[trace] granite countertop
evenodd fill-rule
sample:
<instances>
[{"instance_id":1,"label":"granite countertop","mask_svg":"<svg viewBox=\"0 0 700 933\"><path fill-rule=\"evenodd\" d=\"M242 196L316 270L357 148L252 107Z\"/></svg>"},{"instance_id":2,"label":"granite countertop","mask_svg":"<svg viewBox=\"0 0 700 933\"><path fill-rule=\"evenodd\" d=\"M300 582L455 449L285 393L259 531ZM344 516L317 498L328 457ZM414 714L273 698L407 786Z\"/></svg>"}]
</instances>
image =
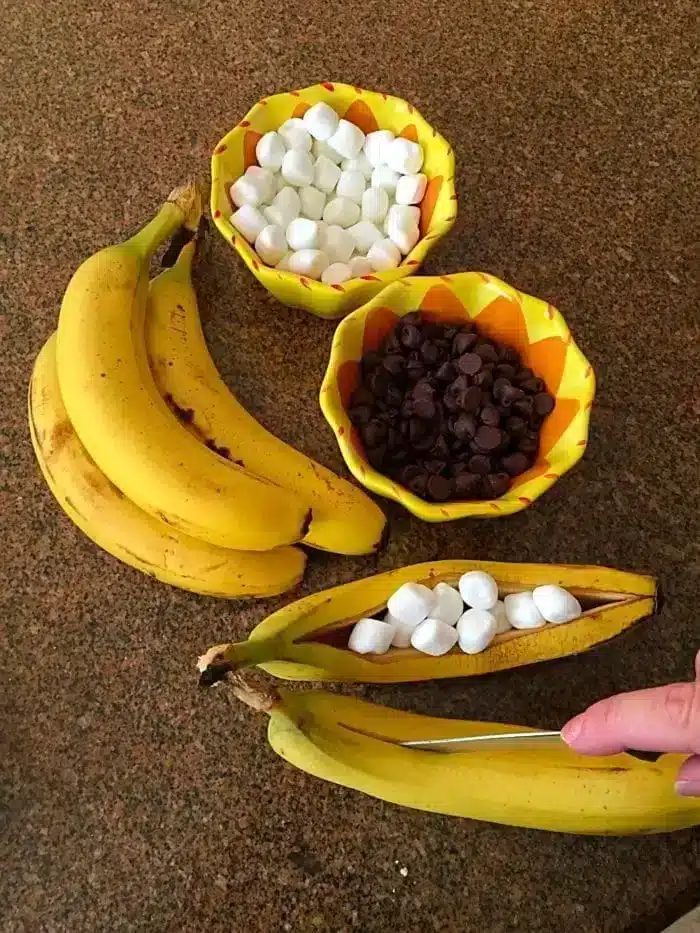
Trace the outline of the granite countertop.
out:
<instances>
[{"instance_id":1,"label":"granite countertop","mask_svg":"<svg viewBox=\"0 0 700 933\"><path fill-rule=\"evenodd\" d=\"M138 4L17 0L0 22L3 136L0 151L0 330L5 390L0 498L3 527L3 819L0 927L8 933L246 932L415 933L482 930L486 933L653 933L698 900L699 832L633 839L560 837L404 810L313 779L282 762L266 745L263 723L219 691L197 692L194 660L206 646L244 633L284 600L245 605L198 598L158 584L100 552L65 519L38 475L25 426L26 389L33 358L55 325L59 300L74 267L91 252L135 230L174 184L206 168L215 141L261 96L321 80L343 80L407 97L455 145L460 217L451 235L430 258L427 272L484 269L558 306L598 372L599 392L587 458L534 507L510 519L426 527L391 505L391 545L377 560L313 555L304 592L409 562L455 557L604 563L660 575L669 598L663 615L588 656L476 681L352 689L379 702L432 713L555 726L588 703L610 692L689 677L698 639L698 316L689 246L695 236L697 103L693 83L693 4L690 0L563 3L525 0L346 5L319 2L151 0ZM216 234L197 280L206 332L223 375L244 402L271 430L340 472L342 461L315 400L334 325L275 305Z\"/></svg>"}]
</instances>

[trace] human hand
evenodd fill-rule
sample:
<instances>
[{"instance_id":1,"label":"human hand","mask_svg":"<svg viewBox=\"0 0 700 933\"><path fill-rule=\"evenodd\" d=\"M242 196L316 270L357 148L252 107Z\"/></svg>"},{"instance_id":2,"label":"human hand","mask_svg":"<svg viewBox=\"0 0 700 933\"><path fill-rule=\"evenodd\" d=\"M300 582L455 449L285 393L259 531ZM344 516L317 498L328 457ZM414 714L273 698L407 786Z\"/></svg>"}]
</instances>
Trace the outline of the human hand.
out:
<instances>
[{"instance_id":1,"label":"human hand","mask_svg":"<svg viewBox=\"0 0 700 933\"><path fill-rule=\"evenodd\" d=\"M688 683L680 683L615 695L596 703L569 721L562 730L563 739L576 751L583 754L604 755L618 753L628 748L651 751L687 754L691 756L681 767L676 784L677 793L686 796L700 796L700 651L695 658L696 681Z\"/></svg>"}]
</instances>

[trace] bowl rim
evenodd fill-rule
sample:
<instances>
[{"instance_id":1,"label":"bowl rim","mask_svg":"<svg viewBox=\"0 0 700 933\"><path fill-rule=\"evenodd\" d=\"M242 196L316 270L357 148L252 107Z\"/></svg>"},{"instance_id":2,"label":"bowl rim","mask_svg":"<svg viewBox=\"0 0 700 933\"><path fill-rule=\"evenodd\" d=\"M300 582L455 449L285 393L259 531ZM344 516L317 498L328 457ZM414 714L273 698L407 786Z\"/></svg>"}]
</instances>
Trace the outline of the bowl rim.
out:
<instances>
[{"instance_id":1,"label":"bowl rim","mask_svg":"<svg viewBox=\"0 0 700 933\"><path fill-rule=\"evenodd\" d=\"M210 212L219 233L239 254L248 268L269 291L272 287L266 284L274 278L294 282L300 281L306 288L329 296L342 293L349 294L371 281L386 286L417 272L433 246L450 231L457 218L458 206L455 184L455 157L453 147L411 103L401 97L341 82L318 82L299 89L279 92L262 98L251 107L240 121L221 138L214 148L211 159ZM380 97L386 102L392 102L415 121L423 124L432 134L433 141L446 147L445 155L448 161L448 170L443 180L446 195L454 204L454 212L450 217L442 220L435 230L427 230L397 268L349 280L341 285L332 285L264 264L257 256L253 248L230 223L229 217L218 209L219 195L235 178L224 180L219 174L219 156L223 154L237 135L247 129L257 114L275 98L298 97L303 101L303 95L323 95L323 99L336 91L355 96Z\"/></svg>"},{"instance_id":2,"label":"bowl rim","mask_svg":"<svg viewBox=\"0 0 700 933\"><path fill-rule=\"evenodd\" d=\"M528 507L555 484L557 480L578 463L587 449L590 430L590 414L596 390L595 373L591 364L571 334L561 313L550 304L551 318L569 334L568 346L574 348L588 372L587 391L576 395L580 402L580 424L582 440L567 448L567 456L558 464L557 473L537 477L542 481L529 497L522 496L509 499L469 500L432 503L425 501L406 488L373 468L364 456L360 455L350 441L350 433L341 422L350 421L341 399L338 378L339 367L350 358L341 351L344 335L362 321L373 308L384 306L392 308L392 298L405 288L420 284L425 288L442 285L467 276L476 276L500 289L504 294L521 299L540 301L533 296L519 290L491 274L471 270L435 276L419 276L387 286L369 301L348 314L339 324L335 332L326 371L320 388L319 403L324 416L332 429L346 465L358 482L374 493L397 502L418 518L430 522L441 522L466 518L496 518L514 514Z\"/></svg>"}]
</instances>

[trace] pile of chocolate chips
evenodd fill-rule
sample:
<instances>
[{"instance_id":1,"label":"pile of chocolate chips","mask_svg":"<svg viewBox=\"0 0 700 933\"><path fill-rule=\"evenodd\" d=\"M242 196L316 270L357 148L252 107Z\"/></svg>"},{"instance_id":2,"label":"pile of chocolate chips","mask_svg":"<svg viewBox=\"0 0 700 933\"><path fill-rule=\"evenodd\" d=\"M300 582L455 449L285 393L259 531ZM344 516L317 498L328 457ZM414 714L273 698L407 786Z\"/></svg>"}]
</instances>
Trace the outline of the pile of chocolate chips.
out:
<instances>
[{"instance_id":1,"label":"pile of chocolate chips","mask_svg":"<svg viewBox=\"0 0 700 933\"><path fill-rule=\"evenodd\" d=\"M522 365L517 351L487 338L470 322L459 326L425 321L418 311L406 315L387 336L379 350L366 353L361 362L361 383L353 394L349 414L362 439L371 465L427 501L499 498L507 492L514 477L530 468L537 454L539 429L556 404L539 377Z\"/></svg>"}]
</instances>

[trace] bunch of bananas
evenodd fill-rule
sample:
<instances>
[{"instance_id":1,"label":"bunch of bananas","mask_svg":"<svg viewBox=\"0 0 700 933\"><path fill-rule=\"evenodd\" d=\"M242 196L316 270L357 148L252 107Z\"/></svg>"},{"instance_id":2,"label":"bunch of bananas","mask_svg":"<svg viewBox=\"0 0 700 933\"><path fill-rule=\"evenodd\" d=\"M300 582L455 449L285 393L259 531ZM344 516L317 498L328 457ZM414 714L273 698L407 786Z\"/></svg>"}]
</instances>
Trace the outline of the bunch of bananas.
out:
<instances>
[{"instance_id":1,"label":"bunch of bananas","mask_svg":"<svg viewBox=\"0 0 700 933\"><path fill-rule=\"evenodd\" d=\"M63 298L57 332L51 336L36 360L29 389L29 426L36 455L51 492L73 521L100 547L127 563L167 583L202 594L229 597L266 596L284 592L302 579L307 556L294 543L348 555L371 553L381 545L385 515L362 491L272 436L246 412L223 383L207 351L190 274L201 210L201 194L195 184L176 189L150 222L130 240L92 255L75 273ZM157 248L182 228L190 231L174 265L149 283L149 264Z\"/></svg>"}]
</instances>

